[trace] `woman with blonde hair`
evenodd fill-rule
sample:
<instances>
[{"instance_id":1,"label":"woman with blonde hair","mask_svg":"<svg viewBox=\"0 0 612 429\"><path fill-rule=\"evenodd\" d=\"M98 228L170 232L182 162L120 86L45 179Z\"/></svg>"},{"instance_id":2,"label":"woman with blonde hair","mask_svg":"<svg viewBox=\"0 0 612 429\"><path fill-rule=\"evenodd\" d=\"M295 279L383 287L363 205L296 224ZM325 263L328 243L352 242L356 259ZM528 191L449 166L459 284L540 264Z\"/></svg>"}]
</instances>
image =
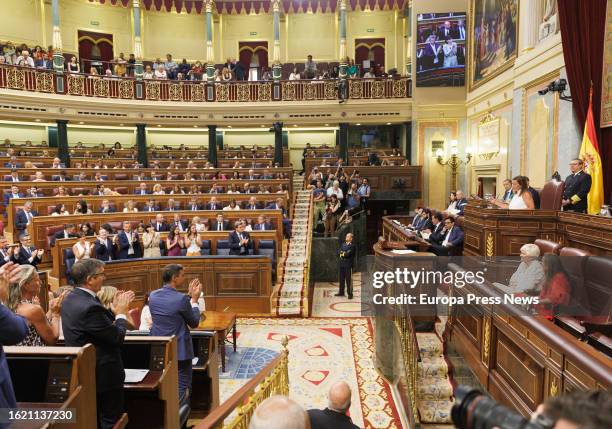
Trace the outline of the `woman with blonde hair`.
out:
<instances>
[{"instance_id":1,"label":"woman with blonde hair","mask_svg":"<svg viewBox=\"0 0 612 429\"><path fill-rule=\"evenodd\" d=\"M85 232L78 232L78 241L73 245L72 249L75 256L75 263L81 261L81 260L90 258L92 253L93 247L89 241L87 241L87 237Z\"/></svg>"},{"instance_id":2,"label":"woman with blonde hair","mask_svg":"<svg viewBox=\"0 0 612 429\"><path fill-rule=\"evenodd\" d=\"M132 200L128 200L126 203L126 205L123 210L124 213L138 212L138 208L135 205L134 201Z\"/></svg>"},{"instance_id":3,"label":"woman with blonde hair","mask_svg":"<svg viewBox=\"0 0 612 429\"><path fill-rule=\"evenodd\" d=\"M46 314L40 304L38 297L40 293L41 285L40 279L35 267L31 265L20 265L17 280L9 286L9 293L7 305L9 309L26 319L29 325L29 330L26 338L17 345L22 346L50 346L55 344L59 338L60 326L60 313L62 302L66 294L64 291L59 297L49 300L49 310Z\"/></svg>"},{"instance_id":4,"label":"woman with blonde hair","mask_svg":"<svg viewBox=\"0 0 612 429\"><path fill-rule=\"evenodd\" d=\"M97 297L102 305L107 309L112 311L113 302L118 291L117 287L111 286L102 286L100 290L97 294ZM125 315L128 323L128 330L134 330L138 329L135 324L132 318L129 313Z\"/></svg>"},{"instance_id":5,"label":"woman with blonde hair","mask_svg":"<svg viewBox=\"0 0 612 429\"><path fill-rule=\"evenodd\" d=\"M158 183L154 185L153 190L153 194L156 195L164 195L165 193L161 185L161 184Z\"/></svg>"}]
</instances>

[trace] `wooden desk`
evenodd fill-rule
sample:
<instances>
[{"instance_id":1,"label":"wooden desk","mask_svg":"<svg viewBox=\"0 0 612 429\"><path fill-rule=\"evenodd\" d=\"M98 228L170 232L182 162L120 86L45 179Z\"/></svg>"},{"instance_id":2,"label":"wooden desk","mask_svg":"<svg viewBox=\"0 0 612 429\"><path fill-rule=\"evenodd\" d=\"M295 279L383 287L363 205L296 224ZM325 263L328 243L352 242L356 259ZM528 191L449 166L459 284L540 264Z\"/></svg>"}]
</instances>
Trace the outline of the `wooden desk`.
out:
<instances>
[{"instance_id":1,"label":"wooden desk","mask_svg":"<svg viewBox=\"0 0 612 429\"><path fill-rule=\"evenodd\" d=\"M232 329L233 339L233 349L235 353L237 348L236 325L236 318L237 314L233 312L209 311L205 311L205 319L201 321L197 329L199 330L214 331L218 333L218 339L222 362L222 372L225 372L225 343L228 332Z\"/></svg>"},{"instance_id":2,"label":"wooden desk","mask_svg":"<svg viewBox=\"0 0 612 429\"><path fill-rule=\"evenodd\" d=\"M26 422L15 424L11 427L28 429L35 428L89 429L96 427L95 360L95 348L90 344L83 347L21 347L13 346L4 348L18 404L26 408L74 409L76 413L76 419L74 423ZM56 383L50 383L53 378Z\"/></svg>"}]
</instances>

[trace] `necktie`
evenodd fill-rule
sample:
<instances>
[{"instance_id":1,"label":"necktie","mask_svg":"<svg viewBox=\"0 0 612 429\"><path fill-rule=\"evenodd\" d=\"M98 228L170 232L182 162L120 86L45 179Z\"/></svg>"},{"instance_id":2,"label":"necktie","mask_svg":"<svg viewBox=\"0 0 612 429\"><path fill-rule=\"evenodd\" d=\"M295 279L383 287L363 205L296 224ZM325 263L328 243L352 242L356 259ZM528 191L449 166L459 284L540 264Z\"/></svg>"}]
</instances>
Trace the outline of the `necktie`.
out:
<instances>
[{"instance_id":1,"label":"necktie","mask_svg":"<svg viewBox=\"0 0 612 429\"><path fill-rule=\"evenodd\" d=\"M31 222L33 216L32 216L31 212L27 212L28 223L29 222Z\"/></svg>"},{"instance_id":2,"label":"necktie","mask_svg":"<svg viewBox=\"0 0 612 429\"><path fill-rule=\"evenodd\" d=\"M222 229L222 224L220 221L218 224L218 229L216 230L221 231L222 231L223 227Z\"/></svg>"},{"instance_id":3,"label":"necktie","mask_svg":"<svg viewBox=\"0 0 612 429\"><path fill-rule=\"evenodd\" d=\"M32 254L32 250L28 247L25 248L28 255L29 256L33 255Z\"/></svg>"}]
</instances>

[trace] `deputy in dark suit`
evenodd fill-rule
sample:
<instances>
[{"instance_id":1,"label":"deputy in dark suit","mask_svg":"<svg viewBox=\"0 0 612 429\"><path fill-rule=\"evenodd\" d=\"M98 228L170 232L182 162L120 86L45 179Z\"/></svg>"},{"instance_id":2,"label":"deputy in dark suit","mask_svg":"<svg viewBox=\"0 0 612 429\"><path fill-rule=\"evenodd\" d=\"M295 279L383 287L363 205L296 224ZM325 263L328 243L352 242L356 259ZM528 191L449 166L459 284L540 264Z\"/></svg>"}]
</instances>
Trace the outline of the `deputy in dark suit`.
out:
<instances>
[{"instance_id":1,"label":"deputy in dark suit","mask_svg":"<svg viewBox=\"0 0 612 429\"><path fill-rule=\"evenodd\" d=\"M17 212L15 220L15 224L16 236L18 237L23 234L27 227L32 221L33 217L38 216L38 213L32 209L32 205L33 205L31 201L27 201L24 205L22 209Z\"/></svg>"},{"instance_id":2,"label":"deputy in dark suit","mask_svg":"<svg viewBox=\"0 0 612 429\"><path fill-rule=\"evenodd\" d=\"M176 228L174 227L179 227L180 232L186 232L188 228L188 221L186 220L181 219L181 215L177 213L173 215L173 221L171 225L170 226L169 230Z\"/></svg>"},{"instance_id":3,"label":"deputy in dark suit","mask_svg":"<svg viewBox=\"0 0 612 429\"><path fill-rule=\"evenodd\" d=\"M9 262L11 262L13 254L13 248L8 246L8 242L6 238L4 236L0 236L0 267L3 266Z\"/></svg>"},{"instance_id":4,"label":"deputy in dark suit","mask_svg":"<svg viewBox=\"0 0 612 429\"><path fill-rule=\"evenodd\" d=\"M231 255L248 255L249 250L252 246L252 241L251 241L249 233L245 231L245 224L242 222L236 222L234 231L230 232L228 239L230 248L229 253Z\"/></svg>"},{"instance_id":5,"label":"deputy in dark suit","mask_svg":"<svg viewBox=\"0 0 612 429\"><path fill-rule=\"evenodd\" d=\"M23 265L27 264L32 265L35 267L40 263L44 254L44 249L37 249L31 245L31 237L28 235L22 235L20 238L20 245L17 252L14 256L13 261Z\"/></svg>"},{"instance_id":6,"label":"deputy in dark suit","mask_svg":"<svg viewBox=\"0 0 612 429\"><path fill-rule=\"evenodd\" d=\"M217 202L216 197L212 197L209 203L206 204L206 210L219 210L223 207L222 206L221 204Z\"/></svg>"},{"instance_id":7,"label":"deputy in dark suit","mask_svg":"<svg viewBox=\"0 0 612 429\"><path fill-rule=\"evenodd\" d=\"M108 236L109 232L105 229L101 228L97 237L94 243L94 257L99 260L106 262L112 260L114 255L114 245L112 240Z\"/></svg>"},{"instance_id":8,"label":"deputy in dark suit","mask_svg":"<svg viewBox=\"0 0 612 429\"><path fill-rule=\"evenodd\" d=\"M118 247L117 254L117 259L130 259L139 257L139 252L140 248L139 243L138 233L132 230L131 223L128 221L124 221L123 225L123 229L117 236L117 243Z\"/></svg>"},{"instance_id":9,"label":"deputy in dark suit","mask_svg":"<svg viewBox=\"0 0 612 429\"><path fill-rule=\"evenodd\" d=\"M202 288L199 279L193 279L189 284L187 295L176 290L183 288L185 281L185 273L183 267L177 264L172 264L165 266L162 275L163 287L151 293L149 299L149 304L152 320L152 326L150 332L151 336L177 336L177 341L179 384L179 400L184 401L191 389L192 373L193 346L190 334L189 328L196 328L200 321L200 311L198 305L198 301Z\"/></svg>"},{"instance_id":10,"label":"deputy in dark suit","mask_svg":"<svg viewBox=\"0 0 612 429\"><path fill-rule=\"evenodd\" d=\"M143 182L139 184L139 188L134 191L134 194L137 195L146 195L150 194L150 192L147 188L147 187L146 183Z\"/></svg>"},{"instance_id":11,"label":"deputy in dark suit","mask_svg":"<svg viewBox=\"0 0 612 429\"><path fill-rule=\"evenodd\" d=\"M592 177L583 170L584 164L581 159L575 159L571 161L570 166L571 174L565 179L565 186L562 199L562 210L575 212L586 213L588 200L586 200L592 184Z\"/></svg>"},{"instance_id":12,"label":"deputy in dark suit","mask_svg":"<svg viewBox=\"0 0 612 429\"><path fill-rule=\"evenodd\" d=\"M339 429L360 429L353 424L349 416L347 416L347 412L351 404L351 391L349 387L346 383L341 381L332 385L328 394L328 407L323 410L307 410L311 429L326 429L330 428Z\"/></svg>"},{"instance_id":13,"label":"deputy in dark suit","mask_svg":"<svg viewBox=\"0 0 612 429\"><path fill-rule=\"evenodd\" d=\"M446 230L444 228L443 215L440 213L435 213L432 217L432 228L430 229L431 233L427 240L431 243L442 244L445 237Z\"/></svg>"},{"instance_id":14,"label":"deputy in dark suit","mask_svg":"<svg viewBox=\"0 0 612 429\"><path fill-rule=\"evenodd\" d=\"M456 195L457 199L456 208L458 211L457 215L459 216L463 216L465 208L465 207L468 203L467 199L466 199L464 194L463 191L457 190Z\"/></svg>"},{"instance_id":15,"label":"deputy in dark suit","mask_svg":"<svg viewBox=\"0 0 612 429\"><path fill-rule=\"evenodd\" d=\"M511 188L512 183L510 179L504 179L503 184L504 189L505 191L501 199L502 202L509 203L512 199L514 197L514 193Z\"/></svg>"},{"instance_id":16,"label":"deputy in dark suit","mask_svg":"<svg viewBox=\"0 0 612 429\"><path fill-rule=\"evenodd\" d=\"M260 215L256 224L254 225L253 226L253 230L257 230L261 231L268 230L273 230L273 227L271 223L266 220L265 216L261 215Z\"/></svg>"},{"instance_id":17,"label":"deputy in dark suit","mask_svg":"<svg viewBox=\"0 0 612 429\"><path fill-rule=\"evenodd\" d=\"M196 199L192 199L189 203L186 208L186 210L195 211L201 210L203 209L202 205L199 204Z\"/></svg>"},{"instance_id":18,"label":"deputy in dark suit","mask_svg":"<svg viewBox=\"0 0 612 429\"><path fill-rule=\"evenodd\" d=\"M19 182L22 180L19 178L18 171L19 170L13 169L12 168L10 176L5 176L5 181L12 182Z\"/></svg>"},{"instance_id":19,"label":"deputy in dark suit","mask_svg":"<svg viewBox=\"0 0 612 429\"><path fill-rule=\"evenodd\" d=\"M51 242L51 246L54 246L57 239L75 238L77 237L76 232L76 226L73 224L65 224L63 230L62 230L55 233Z\"/></svg>"},{"instance_id":20,"label":"deputy in dark suit","mask_svg":"<svg viewBox=\"0 0 612 429\"><path fill-rule=\"evenodd\" d=\"M25 319L17 315L0 303L0 405L0 409L5 408L17 408L11 377L2 345L13 345L18 343L24 339L29 331L28 324ZM0 301L6 302L8 297L8 292L9 284L18 280L19 266L12 263L7 263L0 268ZM8 428L8 425L0 423L0 429Z\"/></svg>"},{"instance_id":21,"label":"deputy in dark suit","mask_svg":"<svg viewBox=\"0 0 612 429\"><path fill-rule=\"evenodd\" d=\"M111 206L109 201L107 200L103 200L100 208L98 211L100 213L115 213L116 211L115 207Z\"/></svg>"},{"instance_id":22,"label":"deputy in dark suit","mask_svg":"<svg viewBox=\"0 0 612 429\"><path fill-rule=\"evenodd\" d=\"M143 210L143 211L147 212L151 212L160 211L160 209L159 207L154 200L150 199L152 200L148 200Z\"/></svg>"},{"instance_id":23,"label":"deputy in dark suit","mask_svg":"<svg viewBox=\"0 0 612 429\"><path fill-rule=\"evenodd\" d=\"M449 217L444 220L444 227L445 231L444 238L441 244L432 243L431 247L428 250L439 256L446 256L458 254L463 246L464 234L460 227L455 225L455 221L453 217Z\"/></svg>"},{"instance_id":24,"label":"deputy in dark suit","mask_svg":"<svg viewBox=\"0 0 612 429\"><path fill-rule=\"evenodd\" d=\"M212 223L210 231L224 231L229 230L229 221L225 220L224 219L222 214L218 214L216 217L216 220Z\"/></svg>"},{"instance_id":25,"label":"deputy in dark suit","mask_svg":"<svg viewBox=\"0 0 612 429\"><path fill-rule=\"evenodd\" d=\"M345 287L348 294L348 299L353 299L352 278L352 268L356 250L355 245L352 243L353 239L353 233L347 233L345 240L345 242L340 245L339 254L339 293L334 296L344 296Z\"/></svg>"},{"instance_id":26,"label":"deputy in dark suit","mask_svg":"<svg viewBox=\"0 0 612 429\"><path fill-rule=\"evenodd\" d=\"M163 214L157 214L156 217L155 221L151 223L154 228L156 232L165 232L170 230L170 228L168 224L165 220Z\"/></svg>"},{"instance_id":27,"label":"deputy in dark suit","mask_svg":"<svg viewBox=\"0 0 612 429\"><path fill-rule=\"evenodd\" d=\"M263 205L257 201L256 197L250 197L248 202L245 204L244 209L247 210L258 210L263 208Z\"/></svg>"},{"instance_id":28,"label":"deputy in dark suit","mask_svg":"<svg viewBox=\"0 0 612 429\"><path fill-rule=\"evenodd\" d=\"M17 198L23 198L24 194L20 192L19 193L19 188L17 186L13 185L10 192L4 194L4 206L8 206L10 199Z\"/></svg>"},{"instance_id":29,"label":"deputy in dark suit","mask_svg":"<svg viewBox=\"0 0 612 429\"><path fill-rule=\"evenodd\" d=\"M113 311L107 310L96 297L104 282L104 262L91 258L79 261L73 267L71 273L77 287L65 297L62 305L61 316L65 345L71 347L81 347L89 343L95 345L96 357L96 397L98 417L98 427L103 429L112 428L123 412L124 401L123 394L123 385L125 376L121 353L127 326L126 316L130 305L134 298L134 293L130 291L118 291L113 302Z\"/></svg>"}]
</instances>

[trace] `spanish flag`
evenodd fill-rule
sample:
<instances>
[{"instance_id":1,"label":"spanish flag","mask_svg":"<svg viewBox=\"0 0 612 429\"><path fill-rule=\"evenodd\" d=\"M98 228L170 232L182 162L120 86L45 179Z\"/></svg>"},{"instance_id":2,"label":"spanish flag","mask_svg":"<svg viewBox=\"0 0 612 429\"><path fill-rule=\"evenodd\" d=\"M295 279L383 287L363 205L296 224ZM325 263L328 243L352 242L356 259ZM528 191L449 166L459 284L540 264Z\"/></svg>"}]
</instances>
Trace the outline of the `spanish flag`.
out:
<instances>
[{"instance_id":1,"label":"spanish flag","mask_svg":"<svg viewBox=\"0 0 612 429\"><path fill-rule=\"evenodd\" d=\"M592 106L592 87L591 89L590 98L581 148L579 157L584 161L585 165L584 171L591 175L592 183L588 197L587 214L598 214L604 201L603 172L601 159L597 139Z\"/></svg>"}]
</instances>

